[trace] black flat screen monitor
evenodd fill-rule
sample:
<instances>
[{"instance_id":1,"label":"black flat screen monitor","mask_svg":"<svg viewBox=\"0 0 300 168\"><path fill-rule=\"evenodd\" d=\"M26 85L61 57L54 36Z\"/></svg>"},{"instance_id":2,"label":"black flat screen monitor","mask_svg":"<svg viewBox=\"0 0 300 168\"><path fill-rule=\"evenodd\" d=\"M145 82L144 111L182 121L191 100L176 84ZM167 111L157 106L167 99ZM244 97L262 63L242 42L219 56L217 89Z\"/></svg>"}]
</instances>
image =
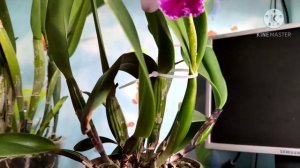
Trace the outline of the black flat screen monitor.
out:
<instances>
[{"instance_id":1,"label":"black flat screen monitor","mask_svg":"<svg viewBox=\"0 0 300 168\"><path fill-rule=\"evenodd\" d=\"M260 153L265 153L300 156L300 24L289 24L276 29L267 28L222 35L213 37L213 48L217 56L222 72L227 83L228 91L228 100L211 134L206 143L206 148L214 149ZM206 94L206 114L210 115L213 110L213 96L210 85L207 84Z\"/></svg>"}]
</instances>

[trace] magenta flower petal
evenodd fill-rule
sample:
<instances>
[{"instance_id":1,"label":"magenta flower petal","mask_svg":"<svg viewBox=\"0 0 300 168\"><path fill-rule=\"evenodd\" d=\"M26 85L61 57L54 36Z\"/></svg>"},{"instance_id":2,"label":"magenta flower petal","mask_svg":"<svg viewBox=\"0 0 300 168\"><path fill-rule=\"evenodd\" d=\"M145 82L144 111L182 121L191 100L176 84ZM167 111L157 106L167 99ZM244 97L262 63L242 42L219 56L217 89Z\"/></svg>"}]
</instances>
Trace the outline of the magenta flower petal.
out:
<instances>
[{"instance_id":1,"label":"magenta flower petal","mask_svg":"<svg viewBox=\"0 0 300 168\"><path fill-rule=\"evenodd\" d=\"M142 8L145 12L147 12L151 13L156 11L159 7L159 0L141 0L141 4Z\"/></svg>"},{"instance_id":2,"label":"magenta flower petal","mask_svg":"<svg viewBox=\"0 0 300 168\"><path fill-rule=\"evenodd\" d=\"M186 17L190 15L191 14L195 17L199 15L204 12L204 0L160 0L160 7L165 14L172 19L176 19L182 17Z\"/></svg>"}]
</instances>

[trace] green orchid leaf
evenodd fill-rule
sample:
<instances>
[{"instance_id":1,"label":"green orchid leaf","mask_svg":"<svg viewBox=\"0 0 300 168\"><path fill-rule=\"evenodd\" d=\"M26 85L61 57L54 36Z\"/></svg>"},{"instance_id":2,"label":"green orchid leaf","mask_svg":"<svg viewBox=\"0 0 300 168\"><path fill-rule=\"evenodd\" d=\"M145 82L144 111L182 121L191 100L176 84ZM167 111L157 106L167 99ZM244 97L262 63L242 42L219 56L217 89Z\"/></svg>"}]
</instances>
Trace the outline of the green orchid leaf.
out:
<instances>
[{"instance_id":1,"label":"green orchid leaf","mask_svg":"<svg viewBox=\"0 0 300 168\"><path fill-rule=\"evenodd\" d=\"M49 111L50 104L51 100L51 96L53 99L53 104L58 104L56 103L60 100L61 94L61 73L56 66L53 61L49 61L51 62L48 62L48 81L47 96L46 96L44 112L43 117L43 121ZM52 131L52 135L51 136L55 138L56 134L59 116L59 112L58 110L57 115L54 116ZM50 82L49 80L50 78Z\"/></svg>"},{"instance_id":2,"label":"green orchid leaf","mask_svg":"<svg viewBox=\"0 0 300 168\"><path fill-rule=\"evenodd\" d=\"M15 51L8 35L1 22L0 23L0 52L2 52L3 56L2 60L5 61L8 66L9 71L9 75L11 79L11 82L13 86L15 96L16 96L19 112L20 120L24 122L24 103L22 91L22 80L21 73L19 65Z\"/></svg>"},{"instance_id":3,"label":"green orchid leaf","mask_svg":"<svg viewBox=\"0 0 300 168\"><path fill-rule=\"evenodd\" d=\"M7 32L8 35L14 49L15 52L16 50L16 46L14 33L12 25L11 20L7 6L6 1L7 0L0 0L0 21L2 22L3 26Z\"/></svg>"},{"instance_id":4,"label":"green orchid leaf","mask_svg":"<svg viewBox=\"0 0 300 168\"><path fill-rule=\"evenodd\" d=\"M69 46L68 50L71 57L72 56L78 45L83 29L84 26L86 21L86 17L91 13L91 4L89 0L75 0L72 6L71 15L70 13L69 27L68 36ZM104 4L103 0L95 0L96 2L96 7L100 7Z\"/></svg>"},{"instance_id":5,"label":"green orchid leaf","mask_svg":"<svg viewBox=\"0 0 300 168\"><path fill-rule=\"evenodd\" d=\"M195 110L192 117L192 122L203 122L207 120L207 117L202 113L196 110Z\"/></svg>"},{"instance_id":6,"label":"green orchid leaf","mask_svg":"<svg viewBox=\"0 0 300 168\"><path fill-rule=\"evenodd\" d=\"M60 149L55 152L56 154L64 156L72 159L79 162L84 164L84 165L89 167L93 167L93 163L86 157L80 153L75 151L64 149Z\"/></svg>"},{"instance_id":7,"label":"green orchid leaf","mask_svg":"<svg viewBox=\"0 0 300 168\"><path fill-rule=\"evenodd\" d=\"M58 148L58 147L51 141L49 139L34 135L30 134L14 133L6 133L4 134L0 134L0 157L12 157L19 156L49 152L53 152L59 149Z\"/></svg>"},{"instance_id":8,"label":"green orchid leaf","mask_svg":"<svg viewBox=\"0 0 300 168\"><path fill-rule=\"evenodd\" d=\"M68 49L70 56L73 55L74 52L78 45L83 29L86 19L87 16L90 10L90 4L88 0L75 0L73 4L70 16L68 31L68 40L69 44Z\"/></svg>"},{"instance_id":9,"label":"green orchid leaf","mask_svg":"<svg viewBox=\"0 0 300 168\"><path fill-rule=\"evenodd\" d=\"M164 16L160 10L155 11L157 12L151 13L145 13L147 18L148 23L148 27L156 43L158 50L158 72L163 73L169 73L174 67L174 46L170 32L168 27L167 22ZM147 141L147 148L148 148L147 152L148 160L150 160L158 143L162 121L163 120L166 102L168 91L172 80L160 77L157 77L153 85L154 89L154 94L156 101L156 112L155 123L152 131L150 136Z\"/></svg>"},{"instance_id":10,"label":"green orchid leaf","mask_svg":"<svg viewBox=\"0 0 300 168\"><path fill-rule=\"evenodd\" d=\"M204 55L204 54L206 50L208 35L207 34L207 19L206 12L205 12L198 16L199 17L194 18L194 23L196 31L197 37L197 57L196 62L198 68L201 63Z\"/></svg>"},{"instance_id":11,"label":"green orchid leaf","mask_svg":"<svg viewBox=\"0 0 300 168\"><path fill-rule=\"evenodd\" d=\"M116 97L115 96L115 89L117 88L112 88L112 89L106 100L106 112L109 125L111 131L120 146L124 146L126 141L128 138L128 132L126 122L121 108ZM138 61L135 56L134 53L129 53L126 55L132 55L126 57L126 61L125 61L121 64L119 69L130 74L136 78L138 78ZM151 57L144 55L144 59L145 59L148 70L151 71L157 70L157 66L153 59Z\"/></svg>"},{"instance_id":12,"label":"green orchid leaf","mask_svg":"<svg viewBox=\"0 0 300 168\"><path fill-rule=\"evenodd\" d=\"M123 151L122 147L118 146L112 151L111 155L122 155L122 149Z\"/></svg>"},{"instance_id":13,"label":"green orchid leaf","mask_svg":"<svg viewBox=\"0 0 300 168\"><path fill-rule=\"evenodd\" d=\"M88 138L83 140L82 140L75 145L74 148L75 151L79 151L81 152L89 150L93 148L94 148L94 147L90 139ZM99 137L102 143L110 143L117 144L117 142L115 142L115 141L111 139L106 137L101 137L101 136Z\"/></svg>"},{"instance_id":14,"label":"green orchid leaf","mask_svg":"<svg viewBox=\"0 0 300 168\"><path fill-rule=\"evenodd\" d=\"M195 135L199 130L203 124L204 124L207 119L205 115L200 112L196 110L194 110L192 118L192 122L188 132L186 136L179 146L176 148L175 152L176 152L182 149L188 144L190 144L192 139L193 139ZM158 148L158 150L159 152L162 148L163 143L162 142ZM169 134L166 136L169 137L170 131ZM166 141L167 139L163 140Z\"/></svg>"},{"instance_id":15,"label":"green orchid leaf","mask_svg":"<svg viewBox=\"0 0 300 168\"><path fill-rule=\"evenodd\" d=\"M48 113L42 122L40 127L37 133L37 135L38 135L42 136L45 130L48 126L53 117L56 115L68 97L66 96L65 96L61 98Z\"/></svg>"},{"instance_id":16,"label":"green orchid leaf","mask_svg":"<svg viewBox=\"0 0 300 168\"><path fill-rule=\"evenodd\" d=\"M179 41L181 50L181 54L186 64L190 67L191 67L191 61L189 55L190 57L189 48L189 41L187 37L186 32L185 33L184 30L181 29L185 29L185 25L183 21L173 20L169 20L171 19L166 18L168 25L172 30L176 37ZM184 33L182 35L183 31Z\"/></svg>"},{"instance_id":17,"label":"green orchid leaf","mask_svg":"<svg viewBox=\"0 0 300 168\"><path fill-rule=\"evenodd\" d=\"M100 77L92 91L87 101L87 103L84 111L81 117L82 131L85 132L90 129L88 124L91 119L93 111L100 105L105 101L108 95L113 88L114 86L113 80L117 74L120 69L129 73L133 72L137 72L139 68L139 63L134 53L126 53L128 54L123 54L112 66L109 70ZM155 63L151 57L145 55L144 57L149 57L144 59L147 60L152 60L148 63L149 67L149 68L153 68L155 64ZM148 69L152 71L157 69ZM134 73L133 76L138 74Z\"/></svg>"},{"instance_id":18,"label":"green orchid leaf","mask_svg":"<svg viewBox=\"0 0 300 168\"><path fill-rule=\"evenodd\" d=\"M123 147L125 144L125 143L129 136L128 133L126 122L125 118L120 105L115 95L116 88L119 85L115 85L117 86L111 90L106 100L106 114L108 123L111 131L113 135L118 143L119 146Z\"/></svg>"},{"instance_id":19,"label":"green orchid leaf","mask_svg":"<svg viewBox=\"0 0 300 168\"><path fill-rule=\"evenodd\" d=\"M93 14L94 23L96 31L98 44L100 54L101 66L103 73L105 72L109 69L109 65L106 53L102 36L100 25L100 21L98 16L96 0L90 0L92 14Z\"/></svg>"},{"instance_id":20,"label":"green orchid leaf","mask_svg":"<svg viewBox=\"0 0 300 168\"><path fill-rule=\"evenodd\" d=\"M192 122L192 119L195 106L197 90L197 78L193 78L188 80L186 91L183 99L182 104L173 123L171 130L169 134L168 139L165 150L159 156L157 160L157 166L158 166L162 165L169 156L171 156L180 145L185 138L188 132Z\"/></svg>"},{"instance_id":21,"label":"green orchid leaf","mask_svg":"<svg viewBox=\"0 0 300 168\"><path fill-rule=\"evenodd\" d=\"M151 13L145 13L148 21L148 27L157 45L158 49L158 72L163 73L167 73L171 71L173 69L174 65L174 46L170 32L166 21L164 17L164 16L160 10L155 11L157 12Z\"/></svg>"},{"instance_id":22,"label":"green orchid leaf","mask_svg":"<svg viewBox=\"0 0 300 168\"><path fill-rule=\"evenodd\" d=\"M152 131L154 125L155 119L155 100L153 91L146 65L143 55L138 36L137 32L132 19L122 1L120 0L103 0L111 9L117 18L121 25L131 45L134 50L140 66L139 69L139 96L140 100L139 107L139 115L137 123L136 129L133 136L137 137L149 137Z\"/></svg>"},{"instance_id":23,"label":"green orchid leaf","mask_svg":"<svg viewBox=\"0 0 300 168\"><path fill-rule=\"evenodd\" d=\"M226 102L228 93L227 92L227 86L224 78L221 71L215 54L212 48L207 46L202 63L199 68L198 72L209 81L212 87L214 95L216 107L218 109L222 109Z\"/></svg>"},{"instance_id":24,"label":"green orchid leaf","mask_svg":"<svg viewBox=\"0 0 300 168\"><path fill-rule=\"evenodd\" d=\"M70 55L68 48L69 48L68 35L69 30L68 29L68 25L72 7L73 1L71 0L58 1L54 0L49 0L48 3L46 21L46 31L48 42L48 54L53 60L57 66L67 79L72 78L73 78L73 76L69 59Z\"/></svg>"},{"instance_id":25,"label":"green orchid leaf","mask_svg":"<svg viewBox=\"0 0 300 168\"><path fill-rule=\"evenodd\" d=\"M191 143L191 141L197 132L201 127L204 123L206 121L195 121L194 123L193 121L188 132L186 136L179 146L177 148L175 151L176 152L182 149L187 145Z\"/></svg>"},{"instance_id":26,"label":"green orchid leaf","mask_svg":"<svg viewBox=\"0 0 300 168\"><path fill-rule=\"evenodd\" d=\"M58 79L59 81L60 75L61 75L59 70L57 68L53 75L51 75L50 82L48 82L46 97L45 103L45 107L42 121L46 120L45 119L45 118L50 110L52 100L51 102L51 100L55 91L57 85ZM53 103L55 104L60 100L58 100Z\"/></svg>"},{"instance_id":27,"label":"green orchid leaf","mask_svg":"<svg viewBox=\"0 0 300 168\"><path fill-rule=\"evenodd\" d=\"M40 40L41 39L42 31L42 25L41 21L42 23L41 14L41 0L33 0L32 2L31 13L30 24L31 22L31 27L34 39L36 40Z\"/></svg>"},{"instance_id":28,"label":"green orchid leaf","mask_svg":"<svg viewBox=\"0 0 300 168\"><path fill-rule=\"evenodd\" d=\"M40 5L40 13L41 17L40 15L41 21L41 28L42 34L44 37L47 44L46 30L45 26L46 22L46 16L47 12L48 0L41 0Z\"/></svg>"}]
</instances>

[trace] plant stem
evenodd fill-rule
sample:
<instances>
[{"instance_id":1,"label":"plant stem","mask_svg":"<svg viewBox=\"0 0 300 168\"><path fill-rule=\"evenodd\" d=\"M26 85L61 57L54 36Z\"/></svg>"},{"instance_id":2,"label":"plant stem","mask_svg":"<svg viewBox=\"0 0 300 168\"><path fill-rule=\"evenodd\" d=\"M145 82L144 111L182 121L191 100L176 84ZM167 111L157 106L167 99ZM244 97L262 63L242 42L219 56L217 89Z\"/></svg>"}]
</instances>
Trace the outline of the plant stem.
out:
<instances>
[{"instance_id":1,"label":"plant stem","mask_svg":"<svg viewBox=\"0 0 300 168\"><path fill-rule=\"evenodd\" d=\"M85 101L82 95L77 83L73 77L67 79L67 83L72 101L74 109L78 118L80 119L81 114L84 109L84 108L86 105ZM91 128L89 132L87 132L88 137L90 138L94 146L98 153L106 159L107 163L109 163L111 162L107 155L105 151L102 143L99 137L96 129L94 125L92 120L91 119L89 125L90 123Z\"/></svg>"},{"instance_id":2,"label":"plant stem","mask_svg":"<svg viewBox=\"0 0 300 168\"><path fill-rule=\"evenodd\" d=\"M98 16L97 9L96 1L94 0L90 0L91 4L92 11L93 15L94 22L97 36L99 50L100 52L100 56L102 68L103 73L107 71L109 68L109 66L105 50L102 38L100 24Z\"/></svg>"},{"instance_id":3,"label":"plant stem","mask_svg":"<svg viewBox=\"0 0 300 168\"><path fill-rule=\"evenodd\" d=\"M61 77L58 77L57 82L56 80L55 88L53 94L53 104L55 104L59 101L60 97L61 89ZM51 79L57 69L57 68L54 62L52 61L48 63L48 82L49 80L50 79ZM59 115L59 111L54 117L54 122L51 135L51 138L56 138L56 132L58 124Z\"/></svg>"}]
</instances>

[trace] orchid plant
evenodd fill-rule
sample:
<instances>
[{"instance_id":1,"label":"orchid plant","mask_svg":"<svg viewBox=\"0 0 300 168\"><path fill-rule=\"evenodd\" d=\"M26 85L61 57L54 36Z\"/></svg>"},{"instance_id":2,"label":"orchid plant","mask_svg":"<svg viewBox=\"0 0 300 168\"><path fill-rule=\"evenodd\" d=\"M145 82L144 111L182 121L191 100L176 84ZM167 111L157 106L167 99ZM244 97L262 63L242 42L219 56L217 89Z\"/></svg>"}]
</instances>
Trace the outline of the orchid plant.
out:
<instances>
[{"instance_id":1,"label":"orchid plant","mask_svg":"<svg viewBox=\"0 0 300 168\"><path fill-rule=\"evenodd\" d=\"M41 30L41 25L34 18L37 12L34 5L32 11L31 25L33 36L34 62L34 79L32 89L25 89L22 85L22 76L16 52L16 46L14 34L5 0L1 0L0 3L0 64L0 111L0 133L9 132L23 132L35 134L46 137L52 137L52 139L57 139L56 134L58 115L59 110L67 98L68 97L60 97L60 73L53 62L47 60L45 53L46 48ZM36 124L38 107L38 106L44 102L44 111L42 119ZM49 124L52 119L54 120L54 125L50 130ZM45 101L41 101L44 97L45 97ZM48 79L46 79L46 74L48 75Z\"/></svg>"},{"instance_id":2,"label":"orchid plant","mask_svg":"<svg viewBox=\"0 0 300 168\"><path fill-rule=\"evenodd\" d=\"M141 0L141 5L145 12L149 30L152 35L158 49L157 61L143 52L134 23L126 7L121 0L67 0L61 1L49 0L45 1L39 0L33 0L33 9L36 17L41 19L32 19L32 23L39 25L36 30L39 34L44 36L47 47L47 53L50 58L65 77L75 113L81 125L81 132L89 137L74 146L74 151L59 148L52 141L40 136L29 134L16 134L12 133L0 134L0 157L10 157L47 152L60 154L81 162L88 167L163 167L174 164L197 146L205 141L218 117L226 101L227 95L226 85L213 50L209 44L207 33L207 15L205 11L205 2L201 0ZM73 75L70 60L79 42L86 18L91 12L93 16L97 35L100 54L101 66L103 73L88 96L87 102L83 97L82 93ZM166 138L159 143L160 130L162 126L169 87L172 82L172 76L176 65L174 57L175 52L171 30L180 43L181 54L184 62L187 66L189 72L186 91L178 111L172 127ZM109 65L104 45L105 39L102 38L101 29L98 17L97 8L104 5L108 5L118 20L134 51L121 55L113 64ZM132 136L128 134L124 115L115 93L117 85L114 80L119 71L124 71L139 80L139 114L135 130ZM215 97L216 111L209 119L194 110L197 91L197 77L199 73L211 83ZM99 137L93 119L93 112L100 106L105 106L109 127L115 139L111 140L104 137ZM78 152L90 149L94 147L101 156L92 161ZM116 143L117 147L112 154L107 154L102 144L107 142Z\"/></svg>"}]
</instances>

